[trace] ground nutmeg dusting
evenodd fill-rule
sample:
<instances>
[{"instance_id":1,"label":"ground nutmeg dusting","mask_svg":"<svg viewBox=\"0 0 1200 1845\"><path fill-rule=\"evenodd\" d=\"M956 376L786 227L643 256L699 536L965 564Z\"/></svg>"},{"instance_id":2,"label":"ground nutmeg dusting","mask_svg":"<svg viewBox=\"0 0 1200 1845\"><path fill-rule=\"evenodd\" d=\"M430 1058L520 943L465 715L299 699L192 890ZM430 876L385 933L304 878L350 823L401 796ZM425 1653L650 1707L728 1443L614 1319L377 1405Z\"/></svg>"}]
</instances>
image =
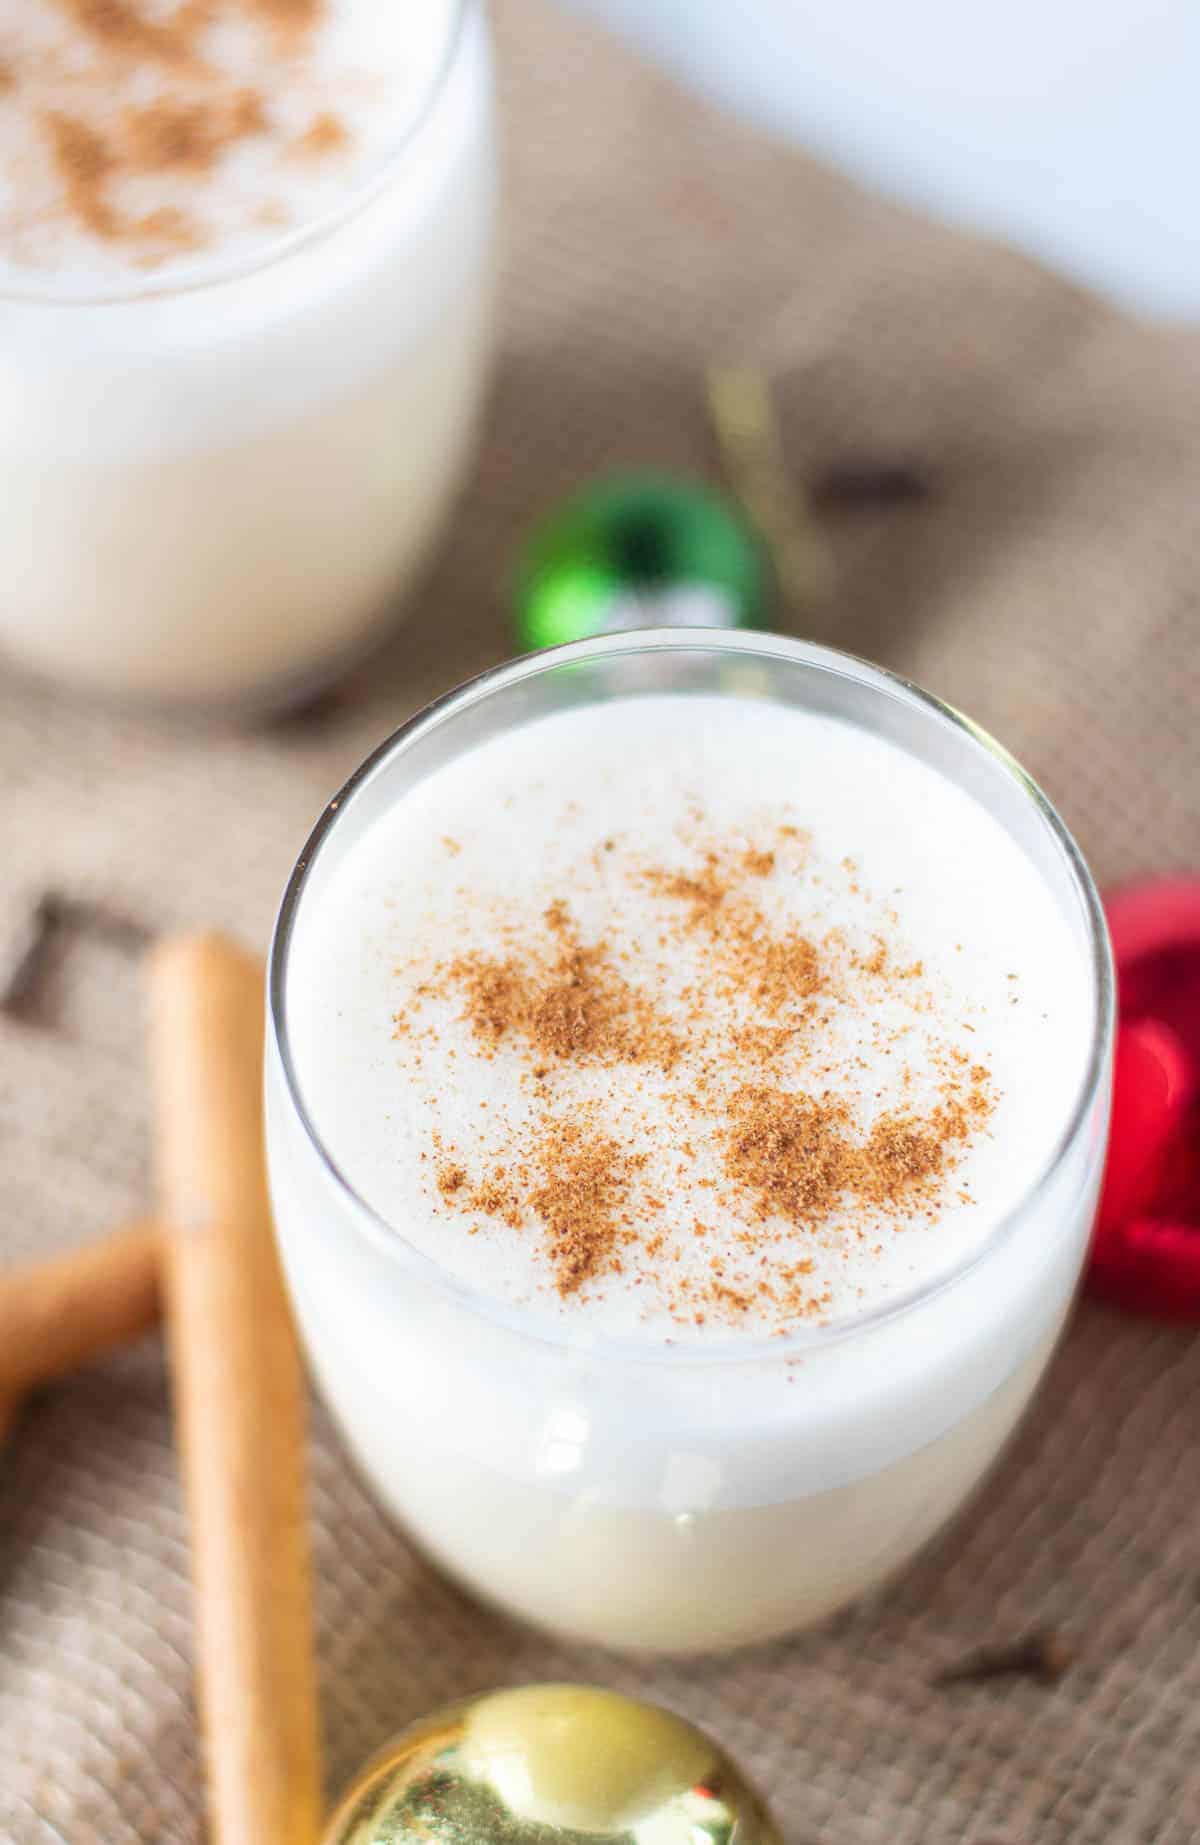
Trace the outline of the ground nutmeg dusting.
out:
<instances>
[{"instance_id":1,"label":"ground nutmeg dusting","mask_svg":"<svg viewBox=\"0 0 1200 1845\"><path fill-rule=\"evenodd\" d=\"M170 11L135 0L52 0L71 35L71 55L14 55L0 68L0 95L6 108L22 110L34 129L54 190L53 202L30 209L31 223L66 220L101 242L128 246L140 266L151 268L176 252L201 248L213 239L200 186L241 143L254 136L276 144L279 156L327 160L348 145L348 131L305 59L324 16L326 0L180 0ZM231 21L258 34L260 88L235 79L210 51L211 34ZM275 120L271 94L277 78L280 88L312 93L311 118L299 132ZM178 189L151 209L137 203L139 183L170 178Z\"/></svg>"},{"instance_id":2,"label":"ground nutmeg dusting","mask_svg":"<svg viewBox=\"0 0 1200 1845\"><path fill-rule=\"evenodd\" d=\"M938 1219L965 1148L986 1126L996 1101L989 1071L942 1029L922 965L904 954L887 907L878 905L867 947L850 945L837 930L802 932L789 908L769 901L773 881L806 877L809 842L795 826L750 842L707 836L699 816L691 863L685 869L643 863L634 851L605 840L603 874L648 909L640 942L631 950L616 926L590 940L567 890L545 905L537 925L497 916L487 946L412 968L395 1036L416 1044L450 1014L466 1029L466 1055L495 1063L525 1096L508 1130L491 1125L488 1155L434 1138L434 1190L439 1208L533 1239L551 1285L564 1300L613 1274L680 1325L764 1319L778 1330L827 1316L831 1299L814 1257L853 1242L859 1255L885 1227ZM925 1054L920 1079L905 1060L918 1025ZM645 929L654 945L658 978L646 976ZM876 1085L880 1067L888 1068L887 1107ZM857 874L847 861L848 888L859 893Z\"/></svg>"}]
</instances>

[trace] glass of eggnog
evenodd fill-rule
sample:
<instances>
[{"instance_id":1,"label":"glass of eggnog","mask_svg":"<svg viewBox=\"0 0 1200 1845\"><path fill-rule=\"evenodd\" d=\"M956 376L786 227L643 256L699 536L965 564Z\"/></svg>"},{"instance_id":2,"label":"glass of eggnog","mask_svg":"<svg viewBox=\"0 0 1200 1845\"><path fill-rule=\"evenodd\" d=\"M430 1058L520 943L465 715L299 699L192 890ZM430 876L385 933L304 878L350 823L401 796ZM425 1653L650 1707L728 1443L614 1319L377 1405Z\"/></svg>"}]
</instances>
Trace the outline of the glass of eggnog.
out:
<instances>
[{"instance_id":1,"label":"glass of eggnog","mask_svg":"<svg viewBox=\"0 0 1200 1845\"><path fill-rule=\"evenodd\" d=\"M121 0L27 0L0 24L0 547L6 561L0 645L13 662L88 692L173 706L264 708L302 699L380 639L431 548L468 459L488 349L494 166L488 39L476 0L429 0L403 8L370 0Z\"/></svg>"},{"instance_id":2,"label":"glass of eggnog","mask_svg":"<svg viewBox=\"0 0 1200 1845\"><path fill-rule=\"evenodd\" d=\"M1007 754L973 724L908 683L839 653L770 634L670 630L608 636L513 662L452 693L396 733L331 801L302 854L282 904L270 974L267 1064L268 1150L278 1236L301 1328L327 1400L379 1495L431 1558L490 1602L559 1633L632 1649L693 1651L759 1640L814 1622L886 1581L957 1512L997 1458L1046 1368L1080 1277L1103 1166L1109 1104L1114 985L1102 912L1082 857L1050 804Z\"/></svg>"}]
</instances>

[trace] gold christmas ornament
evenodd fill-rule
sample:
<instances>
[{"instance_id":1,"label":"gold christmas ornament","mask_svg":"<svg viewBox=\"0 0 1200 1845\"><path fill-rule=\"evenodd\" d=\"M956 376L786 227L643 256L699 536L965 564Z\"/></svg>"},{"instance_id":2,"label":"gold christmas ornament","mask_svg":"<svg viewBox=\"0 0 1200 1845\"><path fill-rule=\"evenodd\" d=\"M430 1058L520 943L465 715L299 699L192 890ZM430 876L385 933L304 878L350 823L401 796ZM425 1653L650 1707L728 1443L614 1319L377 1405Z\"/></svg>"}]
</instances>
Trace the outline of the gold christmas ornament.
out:
<instances>
[{"instance_id":1,"label":"gold christmas ornament","mask_svg":"<svg viewBox=\"0 0 1200 1845\"><path fill-rule=\"evenodd\" d=\"M324 1845L600 1845L780 1845L779 1836L763 1804L732 1761L702 1732L665 1710L599 1688L571 1685L537 1685L485 1695L444 1709L405 1730L368 1764L342 1800L331 1823Z\"/></svg>"}]
</instances>

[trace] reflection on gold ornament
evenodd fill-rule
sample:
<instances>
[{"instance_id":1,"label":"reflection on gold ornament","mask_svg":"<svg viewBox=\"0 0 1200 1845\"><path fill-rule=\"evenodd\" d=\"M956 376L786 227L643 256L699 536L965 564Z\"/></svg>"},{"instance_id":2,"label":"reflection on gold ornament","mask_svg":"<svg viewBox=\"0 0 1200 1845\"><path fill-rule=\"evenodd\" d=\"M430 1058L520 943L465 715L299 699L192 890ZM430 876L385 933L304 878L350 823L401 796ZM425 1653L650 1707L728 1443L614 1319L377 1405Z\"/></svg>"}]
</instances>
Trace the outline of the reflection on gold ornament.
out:
<instances>
[{"instance_id":1,"label":"reflection on gold ornament","mask_svg":"<svg viewBox=\"0 0 1200 1845\"><path fill-rule=\"evenodd\" d=\"M408 1728L373 1759L347 1793L332 1820L325 1845L596 1845L781 1845L767 1810L731 1760L703 1733L669 1712L599 1688L569 1685L537 1685L489 1694L448 1708Z\"/></svg>"}]
</instances>

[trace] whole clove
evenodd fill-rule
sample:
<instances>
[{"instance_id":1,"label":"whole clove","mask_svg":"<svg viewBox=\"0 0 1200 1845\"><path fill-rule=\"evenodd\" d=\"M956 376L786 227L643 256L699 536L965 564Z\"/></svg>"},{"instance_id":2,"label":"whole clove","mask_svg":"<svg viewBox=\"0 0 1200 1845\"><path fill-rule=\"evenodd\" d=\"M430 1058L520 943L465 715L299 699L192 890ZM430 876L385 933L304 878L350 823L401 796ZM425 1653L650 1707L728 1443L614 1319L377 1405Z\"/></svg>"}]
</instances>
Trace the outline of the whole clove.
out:
<instances>
[{"instance_id":1,"label":"whole clove","mask_svg":"<svg viewBox=\"0 0 1200 1845\"><path fill-rule=\"evenodd\" d=\"M809 485L810 502L816 511L836 511L899 506L928 500L934 492L934 478L927 466L915 461L868 458L849 458L829 465L816 473Z\"/></svg>"},{"instance_id":2,"label":"whole clove","mask_svg":"<svg viewBox=\"0 0 1200 1845\"><path fill-rule=\"evenodd\" d=\"M1001 1677L1025 1677L1047 1684L1057 1683L1074 1661L1075 1650L1060 1629L1047 1628L1032 1632L1010 1644L981 1648L935 1674L930 1682L935 1688L964 1683L978 1683Z\"/></svg>"}]
</instances>

